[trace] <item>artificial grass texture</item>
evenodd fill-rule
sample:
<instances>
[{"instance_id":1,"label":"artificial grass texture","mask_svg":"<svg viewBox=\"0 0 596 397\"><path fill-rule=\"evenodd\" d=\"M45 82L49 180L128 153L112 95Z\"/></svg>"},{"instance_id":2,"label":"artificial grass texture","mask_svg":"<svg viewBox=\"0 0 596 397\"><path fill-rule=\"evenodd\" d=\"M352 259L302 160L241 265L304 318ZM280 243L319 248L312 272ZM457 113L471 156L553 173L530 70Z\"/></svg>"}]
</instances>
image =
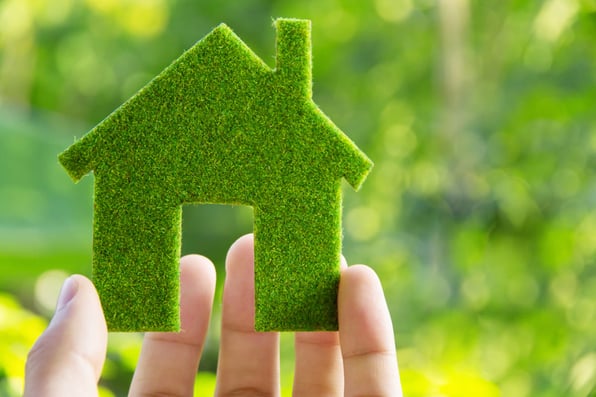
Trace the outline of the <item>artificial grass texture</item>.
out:
<instances>
[{"instance_id":1,"label":"artificial grass texture","mask_svg":"<svg viewBox=\"0 0 596 397\"><path fill-rule=\"evenodd\" d=\"M372 166L371 162L322 112L312 100L310 20L279 19L274 22L277 32L276 66L273 70L260 59L223 23L192 47L125 103L59 156L59 160L75 182L93 170L95 177L93 256L93 278L111 331L179 331L179 263L181 240L181 208L183 203L221 203L253 206L254 213L255 255L255 329L260 331L337 330L337 294L341 246L341 179L345 178L357 190Z\"/></svg>"}]
</instances>

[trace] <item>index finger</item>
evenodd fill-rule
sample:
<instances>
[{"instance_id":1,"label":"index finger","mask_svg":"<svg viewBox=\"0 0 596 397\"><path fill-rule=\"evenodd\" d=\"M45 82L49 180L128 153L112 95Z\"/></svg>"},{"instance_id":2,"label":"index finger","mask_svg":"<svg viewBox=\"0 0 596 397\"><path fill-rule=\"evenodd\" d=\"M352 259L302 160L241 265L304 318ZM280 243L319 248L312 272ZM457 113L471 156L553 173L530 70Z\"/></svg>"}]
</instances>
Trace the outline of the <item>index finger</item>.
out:
<instances>
[{"instance_id":1,"label":"index finger","mask_svg":"<svg viewBox=\"0 0 596 397\"><path fill-rule=\"evenodd\" d=\"M198 364L205 341L209 323L215 287L215 268L209 259L198 255L190 255L181 258L181 297L180 301L181 311L181 331L177 333L159 332L149 332L145 334L139 362L132 381L129 396L154 396L161 395L175 396L192 395Z\"/></svg>"}]
</instances>

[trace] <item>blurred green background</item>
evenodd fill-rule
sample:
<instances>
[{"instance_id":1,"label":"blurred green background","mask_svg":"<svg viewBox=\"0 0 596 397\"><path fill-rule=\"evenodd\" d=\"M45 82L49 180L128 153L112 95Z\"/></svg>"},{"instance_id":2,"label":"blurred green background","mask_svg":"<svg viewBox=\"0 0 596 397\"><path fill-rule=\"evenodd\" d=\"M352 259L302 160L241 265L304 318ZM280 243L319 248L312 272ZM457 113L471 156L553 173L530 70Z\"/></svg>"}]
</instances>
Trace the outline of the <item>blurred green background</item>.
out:
<instances>
[{"instance_id":1,"label":"blurred green background","mask_svg":"<svg viewBox=\"0 0 596 397\"><path fill-rule=\"evenodd\" d=\"M61 282L69 273L90 273L92 205L92 176L75 186L56 162L56 155L102 119L220 22L226 22L268 65L274 65L274 16L307 18L313 21L314 98L324 112L376 161L374 170L358 194L345 185L344 252L350 263L364 262L375 268L382 280L393 317L404 392L408 397L549 397L593 395L596 379L596 179L591 167L596 163L596 0L301 0L203 0L0 0L0 396L20 396L25 356L52 313ZM183 251L204 253L215 261L221 284L226 250L237 237L251 231L251 209L222 206L189 206L184 208ZM125 396L140 348L140 334L110 334L109 354L100 388L103 396ZM218 317L216 313L197 383L197 396L212 395L217 355ZM282 335L284 395L290 395L292 376L292 334Z\"/></svg>"}]
</instances>

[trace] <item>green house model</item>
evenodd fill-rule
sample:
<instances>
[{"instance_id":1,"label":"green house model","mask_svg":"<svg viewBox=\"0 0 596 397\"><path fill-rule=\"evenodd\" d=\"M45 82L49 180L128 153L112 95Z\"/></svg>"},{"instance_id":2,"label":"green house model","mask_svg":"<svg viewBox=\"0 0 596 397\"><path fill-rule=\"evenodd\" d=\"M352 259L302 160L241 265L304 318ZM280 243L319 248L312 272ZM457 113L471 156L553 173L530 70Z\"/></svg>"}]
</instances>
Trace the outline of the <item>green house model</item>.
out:
<instances>
[{"instance_id":1,"label":"green house model","mask_svg":"<svg viewBox=\"0 0 596 397\"><path fill-rule=\"evenodd\" d=\"M254 212L255 258L255 329L260 331L281 330L337 330L337 298L341 245L341 179L345 179L357 190L372 167L371 162L322 112L312 100L310 20L278 19L275 23L277 34L276 66L273 70L260 59L223 23L192 47L125 103L59 156L60 161L75 182L91 171L95 174L95 191L92 275L111 331L179 331L179 269L182 205L186 203L221 203L253 206Z\"/></svg>"}]
</instances>

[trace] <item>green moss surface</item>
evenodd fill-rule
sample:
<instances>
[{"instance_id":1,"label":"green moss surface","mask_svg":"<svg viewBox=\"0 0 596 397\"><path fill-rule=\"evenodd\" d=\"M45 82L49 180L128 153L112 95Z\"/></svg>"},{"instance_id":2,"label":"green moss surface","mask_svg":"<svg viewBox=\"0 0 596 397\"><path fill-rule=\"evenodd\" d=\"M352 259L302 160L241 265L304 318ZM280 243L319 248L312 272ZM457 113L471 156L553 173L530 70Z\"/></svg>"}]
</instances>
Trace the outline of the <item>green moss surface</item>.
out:
<instances>
[{"instance_id":1,"label":"green moss surface","mask_svg":"<svg viewBox=\"0 0 596 397\"><path fill-rule=\"evenodd\" d=\"M371 162L322 112L312 100L310 20L277 19L277 64L273 70L261 60L225 25L220 25L191 48L130 99L58 157L75 182L93 170L95 177L93 256L93 277L111 331L175 331L179 329L179 267L182 203L219 203L248 205L254 207L256 329L261 331L276 330L337 330L337 293L341 244L341 179L345 178L357 190L372 166Z\"/></svg>"}]
</instances>

